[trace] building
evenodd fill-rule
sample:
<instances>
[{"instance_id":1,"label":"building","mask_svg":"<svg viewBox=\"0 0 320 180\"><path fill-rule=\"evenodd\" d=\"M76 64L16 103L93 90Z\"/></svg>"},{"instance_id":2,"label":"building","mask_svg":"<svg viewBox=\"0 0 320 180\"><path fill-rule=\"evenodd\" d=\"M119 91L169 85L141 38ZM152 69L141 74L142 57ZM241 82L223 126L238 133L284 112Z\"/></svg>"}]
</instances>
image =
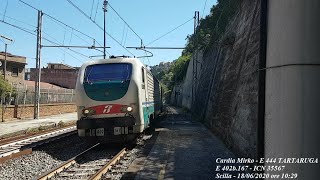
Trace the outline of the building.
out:
<instances>
[{"instance_id":1,"label":"building","mask_svg":"<svg viewBox=\"0 0 320 180\"><path fill-rule=\"evenodd\" d=\"M69 89L74 89L76 84L76 80L78 75L79 68L77 67L72 67L68 65L59 63L48 63L48 65L46 68L42 68L41 71L41 82L45 82ZM36 68L31 68L30 71L30 80L35 82L36 78L36 72L37 74Z\"/></svg>"},{"instance_id":2,"label":"building","mask_svg":"<svg viewBox=\"0 0 320 180\"><path fill-rule=\"evenodd\" d=\"M11 83L14 85L17 84L21 84L24 82L25 70L26 61L26 57L14 55L9 53L7 53L6 64L6 79ZM0 69L2 76L4 73L5 56L5 52L0 52L1 70Z\"/></svg>"}]
</instances>

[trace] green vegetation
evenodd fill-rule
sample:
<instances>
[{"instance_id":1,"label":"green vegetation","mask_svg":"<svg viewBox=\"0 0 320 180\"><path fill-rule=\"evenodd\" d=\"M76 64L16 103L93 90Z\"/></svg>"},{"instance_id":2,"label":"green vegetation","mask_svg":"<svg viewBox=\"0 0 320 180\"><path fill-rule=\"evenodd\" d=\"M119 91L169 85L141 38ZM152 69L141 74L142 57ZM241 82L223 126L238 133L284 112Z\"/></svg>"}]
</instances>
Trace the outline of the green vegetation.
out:
<instances>
[{"instance_id":1,"label":"green vegetation","mask_svg":"<svg viewBox=\"0 0 320 180\"><path fill-rule=\"evenodd\" d=\"M0 97L8 97L14 93L14 89L12 87L8 82L9 81L4 80L3 76L1 74L0 77Z\"/></svg>"},{"instance_id":2,"label":"green vegetation","mask_svg":"<svg viewBox=\"0 0 320 180\"><path fill-rule=\"evenodd\" d=\"M225 32L227 26L231 20L234 16L237 9L240 5L241 0L218 0L217 5L213 6L210 11L210 14L203 19L200 20L200 24L197 29L196 33L188 36L188 42L185 49L181 55L188 54L192 54L196 50L205 50L219 41L222 37Z\"/></svg>"},{"instance_id":3,"label":"green vegetation","mask_svg":"<svg viewBox=\"0 0 320 180\"><path fill-rule=\"evenodd\" d=\"M165 89L165 94L168 99L175 84L181 83L185 77L189 63L193 54L197 50L205 50L210 47L219 42L223 36L225 32L227 26L234 15L241 2L240 0L218 0L217 4L211 8L210 14L203 19L200 20L200 24L197 28L195 34L190 35L187 37L188 41L185 49L180 57L176 60L171 63L169 69L162 69L161 64L156 66L151 67L151 70L156 77L161 81Z\"/></svg>"}]
</instances>

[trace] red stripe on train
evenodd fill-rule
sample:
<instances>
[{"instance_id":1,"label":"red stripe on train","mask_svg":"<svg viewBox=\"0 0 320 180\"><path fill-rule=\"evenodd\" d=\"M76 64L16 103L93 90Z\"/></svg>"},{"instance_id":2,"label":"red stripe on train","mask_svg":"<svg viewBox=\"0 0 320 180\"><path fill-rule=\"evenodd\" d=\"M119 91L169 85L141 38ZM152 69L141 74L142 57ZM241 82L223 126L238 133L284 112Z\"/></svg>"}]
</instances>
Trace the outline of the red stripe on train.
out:
<instances>
[{"instance_id":1,"label":"red stripe on train","mask_svg":"<svg viewBox=\"0 0 320 180\"><path fill-rule=\"evenodd\" d=\"M91 109L95 110L95 114L111 114L122 113L121 110L121 108L125 105L117 104L103 104L105 105L101 105L88 108L86 109Z\"/></svg>"}]
</instances>

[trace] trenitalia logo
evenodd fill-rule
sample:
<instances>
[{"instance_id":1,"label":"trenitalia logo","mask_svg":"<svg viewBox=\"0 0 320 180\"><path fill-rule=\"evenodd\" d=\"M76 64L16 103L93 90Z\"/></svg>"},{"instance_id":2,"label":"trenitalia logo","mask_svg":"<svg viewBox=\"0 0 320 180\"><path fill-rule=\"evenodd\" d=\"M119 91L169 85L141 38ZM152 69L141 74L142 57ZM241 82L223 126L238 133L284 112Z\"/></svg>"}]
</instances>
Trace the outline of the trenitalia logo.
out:
<instances>
[{"instance_id":1,"label":"trenitalia logo","mask_svg":"<svg viewBox=\"0 0 320 180\"><path fill-rule=\"evenodd\" d=\"M103 114L107 114L110 113L111 110L113 106L111 105L106 105L103 111Z\"/></svg>"},{"instance_id":2,"label":"trenitalia logo","mask_svg":"<svg viewBox=\"0 0 320 180\"><path fill-rule=\"evenodd\" d=\"M88 109L92 109L95 110L95 115L104 114L111 114L124 113L121 110L123 106L124 106L126 105L116 104L106 104L102 105L90 107L88 107Z\"/></svg>"}]
</instances>

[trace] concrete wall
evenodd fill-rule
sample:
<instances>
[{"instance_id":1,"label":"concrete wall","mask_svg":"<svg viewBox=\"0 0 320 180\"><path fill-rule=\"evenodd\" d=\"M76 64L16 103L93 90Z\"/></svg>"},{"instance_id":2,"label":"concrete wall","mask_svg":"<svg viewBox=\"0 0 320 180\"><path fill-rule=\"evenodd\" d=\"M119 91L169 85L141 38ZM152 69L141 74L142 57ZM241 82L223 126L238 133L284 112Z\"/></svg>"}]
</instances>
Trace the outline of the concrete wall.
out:
<instances>
[{"instance_id":1,"label":"concrete wall","mask_svg":"<svg viewBox=\"0 0 320 180\"><path fill-rule=\"evenodd\" d=\"M18 63L12 62L7 62L6 73L6 79L7 79L9 83L16 84L23 84L24 80L25 72L25 64ZM14 74L13 72L13 68L17 68L18 70L18 75ZM2 63L3 65L3 62ZM2 69L1 70L2 72Z\"/></svg>"},{"instance_id":2,"label":"concrete wall","mask_svg":"<svg viewBox=\"0 0 320 180\"><path fill-rule=\"evenodd\" d=\"M201 67L202 56L202 52L200 52L196 55L198 56L193 56L190 61L189 64L186 75L184 79L180 84L175 86L172 92L171 97L170 99L172 104L174 104L178 106L187 107L185 108L191 109L192 107L192 85L194 76L193 65L195 63L194 61L198 62L198 66L194 66L198 68L197 75L198 79L199 79Z\"/></svg>"},{"instance_id":3,"label":"concrete wall","mask_svg":"<svg viewBox=\"0 0 320 180\"><path fill-rule=\"evenodd\" d=\"M25 70L26 58L21 56L16 56L8 53L7 55L6 72L6 79L11 83L16 84L23 83L24 79ZM5 53L0 53L1 68L0 67L1 74L3 74L4 66ZM15 75L17 74L13 74L13 68L18 68L18 76Z\"/></svg>"},{"instance_id":4,"label":"concrete wall","mask_svg":"<svg viewBox=\"0 0 320 180\"><path fill-rule=\"evenodd\" d=\"M32 118L33 116L34 110L34 106L32 105L24 105L26 106L21 105L13 106L15 105L10 105L5 107L4 115L4 119L7 121L13 120L17 118L21 119L26 118ZM40 116L45 116L58 114L76 112L76 105L72 103L61 103L59 104L41 104L40 107ZM0 107L0 123L1 121L2 113L2 109Z\"/></svg>"},{"instance_id":5,"label":"concrete wall","mask_svg":"<svg viewBox=\"0 0 320 180\"><path fill-rule=\"evenodd\" d=\"M78 76L78 70L76 69L47 69L45 68L41 70L41 82L45 82L60 86L66 88L70 89L74 89L76 84L77 74ZM31 81L35 81L36 77L36 70L35 68L31 68L30 73L30 79Z\"/></svg>"},{"instance_id":6,"label":"concrete wall","mask_svg":"<svg viewBox=\"0 0 320 180\"><path fill-rule=\"evenodd\" d=\"M192 67L193 63L190 61L187 75L184 83L175 88L183 92L182 97L178 101L178 105L189 107L193 111L194 117L203 121L217 136L221 138L230 149L239 156L256 158L257 154L257 128L258 106L258 82L259 76L258 72L260 39L260 0L243 0L234 18L227 28L226 32L219 43L217 43L207 48L202 57L199 57L198 70L199 74L196 86L195 101L192 107L187 99L191 99L191 87Z\"/></svg>"}]
</instances>

